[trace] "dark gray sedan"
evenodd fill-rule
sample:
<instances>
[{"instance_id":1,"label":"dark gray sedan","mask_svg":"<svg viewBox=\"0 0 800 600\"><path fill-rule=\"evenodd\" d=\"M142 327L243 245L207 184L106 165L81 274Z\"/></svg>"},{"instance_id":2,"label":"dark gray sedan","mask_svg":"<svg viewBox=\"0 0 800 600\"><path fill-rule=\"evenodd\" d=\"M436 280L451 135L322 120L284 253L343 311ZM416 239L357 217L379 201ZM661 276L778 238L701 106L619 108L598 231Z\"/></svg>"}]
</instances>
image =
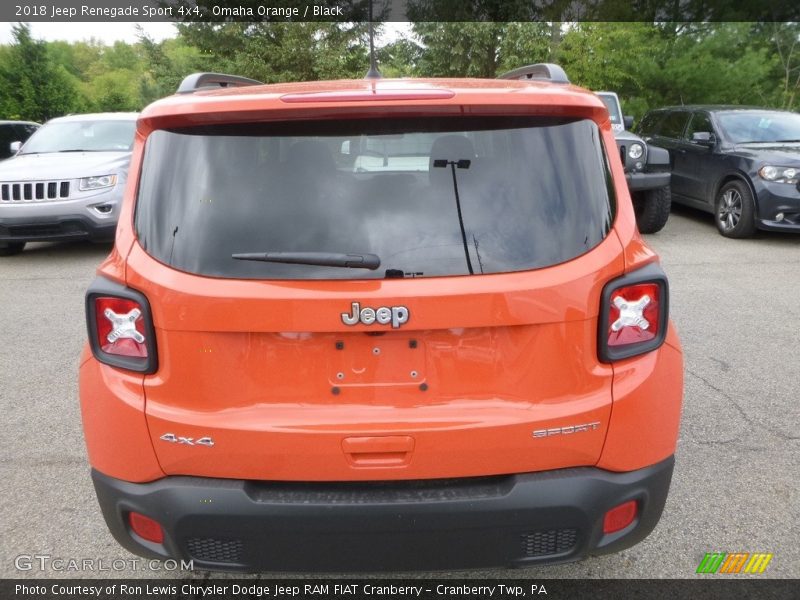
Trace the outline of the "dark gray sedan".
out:
<instances>
[{"instance_id":1,"label":"dark gray sedan","mask_svg":"<svg viewBox=\"0 0 800 600\"><path fill-rule=\"evenodd\" d=\"M758 229L786 231L800 231L800 115L793 112L748 107L703 105L672 107L649 111L639 124L638 132L649 144L669 150L672 173L672 201L695 207L714 214L717 227L723 236L737 238L749 237Z\"/></svg>"}]
</instances>

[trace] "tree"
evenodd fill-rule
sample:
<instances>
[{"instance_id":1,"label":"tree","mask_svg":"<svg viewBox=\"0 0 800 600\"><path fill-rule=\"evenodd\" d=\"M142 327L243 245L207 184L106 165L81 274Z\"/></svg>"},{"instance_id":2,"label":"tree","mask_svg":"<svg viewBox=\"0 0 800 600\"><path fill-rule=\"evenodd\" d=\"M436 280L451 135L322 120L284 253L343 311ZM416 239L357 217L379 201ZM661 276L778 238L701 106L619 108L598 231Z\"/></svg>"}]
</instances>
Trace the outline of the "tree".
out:
<instances>
[{"instance_id":1,"label":"tree","mask_svg":"<svg viewBox=\"0 0 800 600\"><path fill-rule=\"evenodd\" d=\"M506 24L490 22L474 22L468 23L450 22L444 23L424 22L413 24L413 31L419 38L425 49L420 60L420 71L422 75L438 77L495 77L498 68L500 39Z\"/></svg>"},{"instance_id":2,"label":"tree","mask_svg":"<svg viewBox=\"0 0 800 600\"><path fill-rule=\"evenodd\" d=\"M551 24L535 22L515 22L509 23L487 22L453 22L443 23L423 22L413 24L413 30L424 48L418 62L420 74L430 76L488 77L493 78L501 72L532 63L549 61L554 51L550 44L553 40Z\"/></svg>"},{"instance_id":3,"label":"tree","mask_svg":"<svg viewBox=\"0 0 800 600\"><path fill-rule=\"evenodd\" d=\"M46 44L31 37L30 29L27 24L17 24L12 27L14 42L10 47L5 60L0 67L0 108L6 116L39 121L44 121L76 110L80 105L73 80L62 66L55 64L49 55Z\"/></svg>"},{"instance_id":4,"label":"tree","mask_svg":"<svg viewBox=\"0 0 800 600\"><path fill-rule=\"evenodd\" d=\"M677 26L673 24L660 24L655 26L661 41L655 40L648 69L642 72L642 86L651 103L664 104L714 103L774 106L774 100L776 81L769 75L775 62L766 49L764 37L755 31L753 23L684 23Z\"/></svg>"},{"instance_id":5,"label":"tree","mask_svg":"<svg viewBox=\"0 0 800 600\"><path fill-rule=\"evenodd\" d=\"M356 77L363 77L369 65L367 53L367 27L366 23L296 22L261 22L257 23L199 23L179 25L178 29L184 43L197 49L217 70L234 73L267 82L302 81Z\"/></svg>"},{"instance_id":6,"label":"tree","mask_svg":"<svg viewBox=\"0 0 800 600\"><path fill-rule=\"evenodd\" d=\"M139 81L139 92L144 105L168 95L173 94L184 77L194 72L201 71L224 71L224 67L215 63L212 56L193 46L187 45L183 38L167 39L159 43L155 42L139 29L139 45L145 65L145 74Z\"/></svg>"},{"instance_id":7,"label":"tree","mask_svg":"<svg viewBox=\"0 0 800 600\"><path fill-rule=\"evenodd\" d=\"M419 63L423 53L423 48L418 44L412 40L405 38L398 39L380 48L376 49L376 53L380 71L384 77L410 77L418 74Z\"/></svg>"},{"instance_id":8,"label":"tree","mask_svg":"<svg viewBox=\"0 0 800 600\"><path fill-rule=\"evenodd\" d=\"M794 22L772 22L756 26L755 29L762 33L762 38L766 40L766 47L768 54L776 58L773 70L773 75L779 82L775 104L785 109L796 110L800 102L800 23Z\"/></svg>"}]
</instances>

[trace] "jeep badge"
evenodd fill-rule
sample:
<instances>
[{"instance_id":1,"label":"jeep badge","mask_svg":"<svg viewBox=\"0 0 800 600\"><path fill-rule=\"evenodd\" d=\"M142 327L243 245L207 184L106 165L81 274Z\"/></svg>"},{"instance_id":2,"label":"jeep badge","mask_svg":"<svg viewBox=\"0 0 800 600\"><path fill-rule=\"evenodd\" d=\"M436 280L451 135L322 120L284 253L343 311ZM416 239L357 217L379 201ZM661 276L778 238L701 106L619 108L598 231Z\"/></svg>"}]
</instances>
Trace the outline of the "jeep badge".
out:
<instances>
[{"instance_id":1,"label":"jeep badge","mask_svg":"<svg viewBox=\"0 0 800 600\"><path fill-rule=\"evenodd\" d=\"M408 321L410 314L408 308L404 306L380 307L376 309L368 307L361 309L359 302L352 302L351 313L342 313L341 318L343 323L350 326L355 325L360 322L366 325L370 325L376 322L380 324L391 324L393 328L398 328Z\"/></svg>"}]
</instances>

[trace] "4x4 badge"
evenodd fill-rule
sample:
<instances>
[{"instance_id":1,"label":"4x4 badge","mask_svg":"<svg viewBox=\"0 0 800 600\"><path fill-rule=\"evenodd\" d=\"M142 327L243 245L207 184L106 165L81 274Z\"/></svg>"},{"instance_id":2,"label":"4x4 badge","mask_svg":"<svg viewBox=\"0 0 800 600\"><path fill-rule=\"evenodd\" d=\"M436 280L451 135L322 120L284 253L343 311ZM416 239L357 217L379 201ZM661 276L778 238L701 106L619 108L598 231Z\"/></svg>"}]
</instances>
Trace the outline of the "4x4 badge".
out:
<instances>
[{"instance_id":1,"label":"4x4 badge","mask_svg":"<svg viewBox=\"0 0 800 600\"><path fill-rule=\"evenodd\" d=\"M352 302L351 313L342 313L341 318L343 323L350 326L355 325L360 322L366 325L370 325L376 322L380 324L391 324L393 328L398 328L409 320L410 313L407 307L403 306L381 307L375 309L368 307L360 308L360 302Z\"/></svg>"},{"instance_id":2,"label":"4x4 badge","mask_svg":"<svg viewBox=\"0 0 800 600\"><path fill-rule=\"evenodd\" d=\"M166 433L160 437L161 440L167 442L180 444L193 446L198 445L209 447L213 447L214 445L212 438L207 436L197 439L189 437L177 436L172 433Z\"/></svg>"}]
</instances>

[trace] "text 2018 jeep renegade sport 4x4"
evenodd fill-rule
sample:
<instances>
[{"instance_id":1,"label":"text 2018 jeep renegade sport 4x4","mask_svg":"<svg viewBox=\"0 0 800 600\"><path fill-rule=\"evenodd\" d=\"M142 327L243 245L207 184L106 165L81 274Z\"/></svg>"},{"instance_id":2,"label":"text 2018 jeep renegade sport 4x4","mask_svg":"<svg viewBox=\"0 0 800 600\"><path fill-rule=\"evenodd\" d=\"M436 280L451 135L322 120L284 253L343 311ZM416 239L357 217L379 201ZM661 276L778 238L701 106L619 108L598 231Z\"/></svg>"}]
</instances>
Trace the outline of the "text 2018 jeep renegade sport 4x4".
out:
<instances>
[{"instance_id":1,"label":"text 2018 jeep renegade sport 4x4","mask_svg":"<svg viewBox=\"0 0 800 600\"><path fill-rule=\"evenodd\" d=\"M462 568L566 561L626 548L646 537L660 518L671 480L682 396L682 353L668 315L669 285L655 255L639 235L607 111L597 96L570 85L559 66L538 64L495 80L364 80L268 85L229 76L198 74L186 79L176 95L146 107L138 122L129 179L114 248L86 295L89 341L80 364L80 392L85 434L97 495L109 528L121 545L142 556L193 559L195 567L217 570L374 570Z\"/></svg>"}]
</instances>

